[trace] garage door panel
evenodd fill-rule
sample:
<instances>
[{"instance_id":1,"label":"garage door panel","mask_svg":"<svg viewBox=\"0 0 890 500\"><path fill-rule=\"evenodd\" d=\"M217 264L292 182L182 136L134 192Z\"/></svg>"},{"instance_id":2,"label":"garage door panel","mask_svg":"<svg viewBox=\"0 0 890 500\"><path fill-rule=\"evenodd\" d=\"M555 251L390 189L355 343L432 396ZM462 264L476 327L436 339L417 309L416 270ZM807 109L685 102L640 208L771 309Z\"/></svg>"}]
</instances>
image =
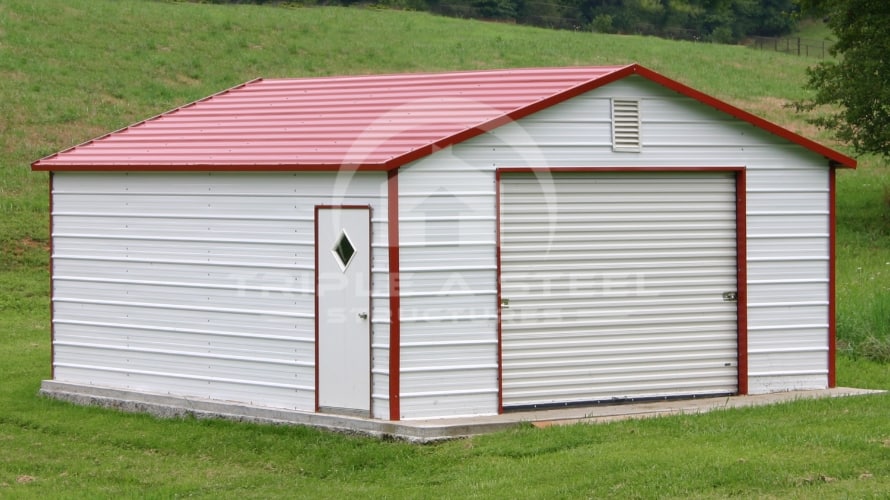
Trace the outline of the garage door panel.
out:
<instances>
[{"instance_id":1,"label":"garage door panel","mask_svg":"<svg viewBox=\"0 0 890 500\"><path fill-rule=\"evenodd\" d=\"M511 255L502 250L502 265L509 264L510 274L502 274L502 280L512 280L516 279L512 274L516 272L568 272L603 271L615 271L624 259L625 255L618 253L614 254L611 259L600 255L598 260L588 260L586 256L582 258L566 256L557 256L544 254L536 255L536 260ZM645 261L639 261L631 271L648 273L654 270L672 269L680 266L692 268L713 268L718 267L717 272L725 272L727 261L732 259L702 256L699 254L675 256L669 258L656 258L652 256Z\"/></svg>"},{"instance_id":2,"label":"garage door panel","mask_svg":"<svg viewBox=\"0 0 890 500\"><path fill-rule=\"evenodd\" d=\"M556 323L549 327L528 323L524 329L518 327L511 331L511 348L521 348L524 341L537 341L550 343L556 345L561 342L577 342L579 338L589 342L608 341L612 338L618 337L632 340L638 338L666 339L675 336L692 336L696 338L707 338L714 335L735 339L736 333L727 331L735 325L735 316L725 315L721 317L696 316L697 323L684 318L674 324L661 321L652 324L638 323L631 325L617 325L607 326L598 321L577 322L571 323ZM595 327L598 335L592 337L589 330Z\"/></svg>"},{"instance_id":3,"label":"garage door panel","mask_svg":"<svg viewBox=\"0 0 890 500\"><path fill-rule=\"evenodd\" d=\"M643 263L631 271L612 268L608 262L598 262L595 266L591 264L580 264L569 269L564 274L559 274L545 263L536 266L532 263L520 261L509 263L512 270L509 276L501 275L502 291L509 292L536 290L562 286L575 287L582 283L586 286L595 287L598 281L616 285L627 282L638 283L639 270L645 271L643 275L647 284L669 288L676 286L699 286L713 284L736 284L736 269L729 269L729 263L723 261L706 261L698 265L691 264L686 267L680 267L676 261L649 262L649 267L644 267Z\"/></svg>"},{"instance_id":4,"label":"garage door panel","mask_svg":"<svg viewBox=\"0 0 890 500\"><path fill-rule=\"evenodd\" d=\"M506 408L628 398L731 393L737 391L737 304L723 300L725 292L737 291L737 271L735 193L735 174L711 172L681 173L589 173L543 175L527 174L502 175L500 202L503 402Z\"/></svg>"},{"instance_id":5,"label":"garage door panel","mask_svg":"<svg viewBox=\"0 0 890 500\"><path fill-rule=\"evenodd\" d=\"M735 315L721 312L716 314L675 315L665 318L654 316L625 316L605 318L578 317L569 319L555 314L533 317L529 314L521 316L522 321L515 321L510 317L502 317L503 326L509 326L509 335L505 340L503 348L509 347L507 341L512 339L512 335L516 332L529 331L557 330L574 331L581 329L600 329L606 327L633 327L658 329L670 324L682 328L693 329L695 321L704 321L711 322L731 319L734 325Z\"/></svg>"},{"instance_id":6,"label":"garage door panel","mask_svg":"<svg viewBox=\"0 0 890 500\"><path fill-rule=\"evenodd\" d=\"M674 362L698 360L704 365L713 364L726 367L725 357L735 357L735 351L722 348L726 345L718 337L709 342L698 342L694 344L679 342L668 347L663 344L645 346L637 344L625 345L562 346L558 348L536 349L530 346L524 351L520 350L512 354L507 358L518 367L557 367L565 369L574 364L586 372L594 372L611 367L615 371L623 371L626 364L638 363L647 371L667 370ZM594 366L590 366L588 359L594 355L609 356Z\"/></svg>"},{"instance_id":7,"label":"garage door panel","mask_svg":"<svg viewBox=\"0 0 890 500\"><path fill-rule=\"evenodd\" d=\"M528 367L526 371L526 382L511 384L513 388L536 388L559 387L563 388L574 385L583 386L586 378L588 386L596 390L600 386L617 383L638 384L645 381L663 383L672 378L681 382L692 380L702 381L708 377L714 377L722 383L726 380L722 378L725 374L723 363L680 359L655 368L650 360L641 359L631 375L620 365L604 365L593 370L570 366L552 367ZM625 364L631 361L625 360Z\"/></svg>"}]
</instances>

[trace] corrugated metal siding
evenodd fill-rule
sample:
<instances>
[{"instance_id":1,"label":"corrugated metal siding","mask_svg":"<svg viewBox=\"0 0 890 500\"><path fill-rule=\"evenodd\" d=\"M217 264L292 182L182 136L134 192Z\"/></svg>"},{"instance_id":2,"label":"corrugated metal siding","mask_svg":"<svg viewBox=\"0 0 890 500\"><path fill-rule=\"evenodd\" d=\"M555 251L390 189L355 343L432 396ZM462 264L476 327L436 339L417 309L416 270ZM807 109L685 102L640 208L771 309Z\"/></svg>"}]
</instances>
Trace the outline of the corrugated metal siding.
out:
<instances>
[{"instance_id":1,"label":"corrugated metal siding","mask_svg":"<svg viewBox=\"0 0 890 500\"><path fill-rule=\"evenodd\" d=\"M507 301L502 318L503 405L507 407L631 398L732 393L737 391L737 304L723 301L722 293L736 290L735 177L732 173L671 173L603 173L505 174L501 179L501 299Z\"/></svg>"},{"instance_id":2,"label":"corrugated metal siding","mask_svg":"<svg viewBox=\"0 0 890 500\"><path fill-rule=\"evenodd\" d=\"M401 171L399 175L400 250L401 262L400 292L401 298L401 410L403 418L416 418L497 413L497 333L495 237L494 182L491 172L479 169L444 150Z\"/></svg>"},{"instance_id":3,"label":"corrugated metal siding","mask_svg":"<svg viewBox=\"0 0 890 500\"><path fill-rule=\"evenodd\" d=\"M492 212L473 210L473 225L489 219L488 231L494 231L494 169L502 167L636 167L744 166L750 199L747 213L749 298L752 305L748 308L749 392L822 388L827 386L827 307L823 305L790 304L771 308L767 303L780 294L828 299L828 212L799 211L790 206L782 213L763 214L761 206L783 205L787 194L808 205L827 204L828 171L824 158L642 78L627 78L554 106L413 163L401 171L402 219L415 216L410 209L439 185L456 192L468 192L468 187L491 186L470 207L481 203ZM451 262L425 258L418 242L427 241L426 225L415 220L402 228L402 261L425 261L429 267L413 266L401 293L433 293L451 279L451 283L467 283L470 290L497 264L493 232L487 238L461 228L456 220L444 234L457 241L489 241L489 246L474 247L476 259L461 262L459 270L451 269ZM439 395L416 394L421 386L408 374L403 375L403 385L414 398L403 399L403 418L466 414L470 409L481 407L480 413L495 413L497 381L491 370L463 391L458 383L449 383L446 363L432 363L432 372L440 365ZM485 345L493 340L494 323L482 318L470 328L445 321L418 321L402 324L402 339L420 338L438 343L439 354L449 357L447 340L452 335ZM610 105L612 97L641 99L641 153L616 153L611 150ZM806 257L789 251L784 257L763 258L766 249L795 249L803 245L811 249ZM495 307L493 298L479 299L479 311ZM411 349L402 352L402 363L413 363ZM822 352L817 356L800 356L801 352ZM777 367L787 367L784 373L776 373Z\"/></svg>"},{"instance_id":4,"label":"corrugated metal siding","mask_svg":"<svg viewBox=\"0 0 890 500\"><path fill-rule=\"evenodd\" d=\"M72 174L54 174L53 210L55 370L56 380L304 410L314 410L314 204L369 204L378 216L373 219L374 358L373 375L375 415L385 415L388 410L387 371L388 329L388 297L380 291L388 289L387 238L385 211L385 175L363 174L346 179L332 174Z\"/></svg>"}]
</instances>

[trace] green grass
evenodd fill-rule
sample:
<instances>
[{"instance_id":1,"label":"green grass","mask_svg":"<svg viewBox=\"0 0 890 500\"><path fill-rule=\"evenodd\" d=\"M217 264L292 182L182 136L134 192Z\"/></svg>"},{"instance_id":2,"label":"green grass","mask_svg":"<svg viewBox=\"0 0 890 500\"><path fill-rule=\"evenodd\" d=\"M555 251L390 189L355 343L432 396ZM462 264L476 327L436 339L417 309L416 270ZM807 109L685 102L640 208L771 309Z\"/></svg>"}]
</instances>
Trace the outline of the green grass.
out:
<instances>
[{"instance_id":1,"label":"green grass","mask_svg":"<svg viewBox=\"0 0 890 500\"><path fill-rule=\"evenodd\" d=\"M839 347L851 356L873 358L890 364L890 176L878 158L866 158L857 172L842 172L838 179L838 247L837 283L838 306L837 318Z\"/></svg>"},{"instance_id":2,"label":"green grass","mask_svg":"<svg viewBox=\"0 0 890 500\"><path fill-rule=\"evenodd\" d=\"M53 401L39 401L40 419L0 418L4 451L0 465L0 495L79 497L273 497L286 496L336 498L351 496L406 498L498 498L508 495L519 498L576 498L580 497L673 498L729 496L791 498L854 496L878 498L890 488L890 429L874 424L884 419L890 403L883 395L842 400L802 401L769 407L599 425L583 425L537 429L530 426L492 435L428 446L343 436L305 428L262 426L226 422L185 420L161 421L142 415L118 414L93 408L75 408Z\"/></svg>"},{"instance_id":3,"label":"green grass","mask_svg":"<svg viewBox=\"0 0 890 500\"><path fill-rule=\"evenodd\" d=\"M0 375L0 498L215 497L463 497L751 497L764 498L883 497L890 488L890 396L795 402L787 405L602 425L541 429L530 428L427 447L332 434L304 428L248 425L214 421L166 420L69 405L35 396L41 380L50 377L47 176L30 172L28 164L41 156L253 78L522 66L640 63L816 139L831 142L829 134L811 128L781 105L804 95L806 59L735 47L545 30L434 17L419 13L334 8L308 9L205 5L127 0L4 0L0 5ZM878 158L865 157L859 171L838 174L838 272L839 384L890 389L890 368L886 357L890 295L890 177Z\"/></svg>"}]
</instances>

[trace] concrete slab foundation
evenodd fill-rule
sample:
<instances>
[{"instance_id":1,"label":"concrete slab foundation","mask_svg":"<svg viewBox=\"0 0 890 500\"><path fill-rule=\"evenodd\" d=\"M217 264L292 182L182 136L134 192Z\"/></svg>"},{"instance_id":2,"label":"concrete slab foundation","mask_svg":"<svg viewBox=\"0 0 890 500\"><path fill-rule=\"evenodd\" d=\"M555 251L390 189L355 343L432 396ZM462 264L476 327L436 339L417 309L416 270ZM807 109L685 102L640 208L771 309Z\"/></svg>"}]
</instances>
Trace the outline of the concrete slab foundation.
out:
<instances>
[{"instance_id":1,"label":"concrete slab foundation","mask_svg":"<svg viewBox=\"0 0 890 500\"><path fill-rule=\"evenodd\" d=\"M84 405L94 405L130 412L143 412L166 418L192 416L198 418L218 418L238 421L277 424L304 425L340 432L401 439L416 442L429 442L466 437L503 430L528 422L540 427L578 423L597 423L634 418L645 418L669 415L702 413L718 409L726 409L775 404L801 399L850 396L879 393L883 391L849 388L786 392L746 396L735 396L589 406L504 413L500 415L397 421L389 421L366 418L260 407L229 402L193 399L44 380L39 391L41 395Z\"/></svg>"}]
</instances>

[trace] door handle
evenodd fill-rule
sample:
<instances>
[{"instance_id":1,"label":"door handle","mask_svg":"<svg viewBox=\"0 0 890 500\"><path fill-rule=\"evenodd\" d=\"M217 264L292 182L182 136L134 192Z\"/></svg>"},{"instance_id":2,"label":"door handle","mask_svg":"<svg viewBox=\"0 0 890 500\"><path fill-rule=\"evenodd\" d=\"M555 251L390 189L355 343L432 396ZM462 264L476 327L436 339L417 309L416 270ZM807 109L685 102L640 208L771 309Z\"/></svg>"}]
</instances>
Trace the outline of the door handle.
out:
<instances>
[{"instance_id":1,"label":"door handle","mask_svg":"<svg viewBox=\"0 0 890 500\"><path fill-rule=\"evenodd\" d=\"M360 312L359 314L358 312L358 317L363 320L367 320L368 318L368 313L366 312Z\"/></svg>"}]
</instances>

